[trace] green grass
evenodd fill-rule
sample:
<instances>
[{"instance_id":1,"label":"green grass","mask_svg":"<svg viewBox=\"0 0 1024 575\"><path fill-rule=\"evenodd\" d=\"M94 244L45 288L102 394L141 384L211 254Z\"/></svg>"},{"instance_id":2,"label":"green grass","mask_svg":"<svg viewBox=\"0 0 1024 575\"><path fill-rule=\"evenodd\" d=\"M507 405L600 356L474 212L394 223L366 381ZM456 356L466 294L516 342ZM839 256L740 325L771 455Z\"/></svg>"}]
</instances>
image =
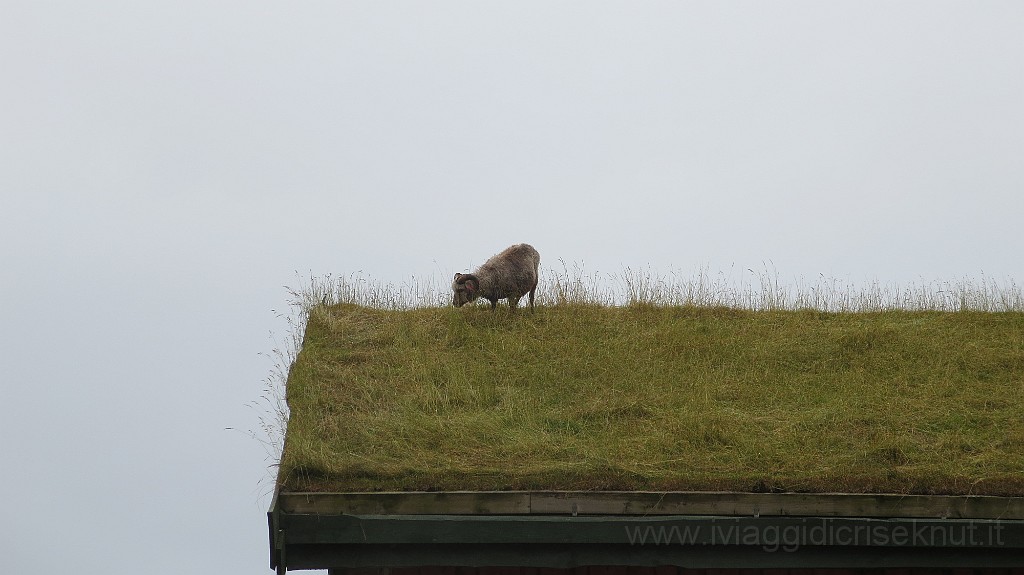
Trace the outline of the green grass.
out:
<instances>
[{"instance_id":1,"label":"green grass","mask_svg":"<svg viewBox=\"0 0 1024 575\"><path fill-rule=\"evenodd\" d=\"M304 300L304 337L287 379L288 427L277 480L284 491L577 489L590 490L703 490L991 494L1024 495L1024 320L1017 288L999 290L995 284L951 294L954 311L927 311L946 297L923 289L907 300L885 293L799 290L793 295L777 287L731 292L703 283L673 283L629 273L624 305L609 305L615 297L601 297L594 276L549 276L537 312L438 307L447 295L443 289L388 290L342 279L337 285L316 283L296 294ZM716 306L731 294L749 299Z\"/></svg>"}]
</instances>

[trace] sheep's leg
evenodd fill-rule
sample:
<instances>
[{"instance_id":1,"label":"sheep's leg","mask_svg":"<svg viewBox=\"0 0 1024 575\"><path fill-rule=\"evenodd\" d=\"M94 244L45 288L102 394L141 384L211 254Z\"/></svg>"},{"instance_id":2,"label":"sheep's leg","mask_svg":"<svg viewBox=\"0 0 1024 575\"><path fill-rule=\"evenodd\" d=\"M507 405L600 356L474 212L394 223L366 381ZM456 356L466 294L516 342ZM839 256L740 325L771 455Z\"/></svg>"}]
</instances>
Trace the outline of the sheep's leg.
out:
<instances>
[{"instance_id":1,"label":"sheep's leg","mask_svg":"<svg viewBox=\"0 0 1024 575\"><path fill-rule=\"evenodd\" d=\"M529 299L530 309L532 313L534 310L534 301L535 291L537 286L536 282L529 292Z\"/></svg>"},{"instance_id":2,"label":"sheep's leg","mask_svg":"<svg viewBox=\"0 0 1024 575\"><path fill-rule=\"evenodd\" d=\"M490 300L492 309L492 313L496 311L497 301L499 300L495 299L492 299Z\"/></svg>"},{"instance_id":3,"label":"sheep's leg","mask_svg":"<svg viewBox=\"0 0 1024 575\"><path fill-rule=\"evenodd\" d=\"M509 296L508 301L510 308L510 310L514 313L516 309L519 300L521 296L517 297L510 297Z\"/></svg>"}]
</instances>

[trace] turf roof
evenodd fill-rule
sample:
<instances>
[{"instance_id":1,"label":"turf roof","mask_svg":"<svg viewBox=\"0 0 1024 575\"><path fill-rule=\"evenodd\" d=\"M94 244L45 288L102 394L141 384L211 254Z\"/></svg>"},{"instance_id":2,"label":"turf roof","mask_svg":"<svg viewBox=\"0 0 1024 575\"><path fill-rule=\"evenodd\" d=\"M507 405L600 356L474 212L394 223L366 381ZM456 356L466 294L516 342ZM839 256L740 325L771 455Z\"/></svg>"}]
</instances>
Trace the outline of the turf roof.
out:
<instances>
[{"instance_id":1,"label":"turf roof","mask_svg":"<svg viewBox=\"0 0 1024 575\"><path fill-rule=\"evenodd\" d=\"M1024 312L933 312L825 313L814 311L753 311L685 306L552 305L513 315L506 310L430 308L394 311L342 304L311 309L301 350L288 376L287 397L291 413L278 480L283 491L467 490L707 490L1024 495Z\"/></svg>"}]
</instances>

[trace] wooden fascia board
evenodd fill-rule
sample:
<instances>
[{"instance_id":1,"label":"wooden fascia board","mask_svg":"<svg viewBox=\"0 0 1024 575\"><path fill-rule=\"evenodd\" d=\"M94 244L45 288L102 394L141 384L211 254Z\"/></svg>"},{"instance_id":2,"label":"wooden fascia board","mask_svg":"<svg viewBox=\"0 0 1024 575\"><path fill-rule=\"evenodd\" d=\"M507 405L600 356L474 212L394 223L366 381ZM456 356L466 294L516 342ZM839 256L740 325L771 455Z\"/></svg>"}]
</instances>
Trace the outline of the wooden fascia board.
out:
<instances>
[{"instance_id":1,"label":"wooden fascia board","mask_svg":"<svg viewBox=\"0 0 1024 575\"><path fill-rule=\"evenodd\" d=\"M979 519L1024 520L1024 497L863 494L764 494L721 492L392 492L366 493L306 493L286 492L279 494L277 504L282 511L295 514L404 515L543 515L658 516L821 517L940 519Z\"/></svg>"}]
</instances>

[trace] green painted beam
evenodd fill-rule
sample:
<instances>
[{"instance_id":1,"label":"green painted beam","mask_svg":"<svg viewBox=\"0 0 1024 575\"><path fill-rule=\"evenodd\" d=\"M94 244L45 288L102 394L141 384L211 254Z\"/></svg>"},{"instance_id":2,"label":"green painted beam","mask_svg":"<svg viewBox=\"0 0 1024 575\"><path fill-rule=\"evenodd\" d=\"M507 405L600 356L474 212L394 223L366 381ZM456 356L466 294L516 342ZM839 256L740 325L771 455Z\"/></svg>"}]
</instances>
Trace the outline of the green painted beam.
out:
<instances>
[{"instance_id":1,"label":"green painted beam","mask_svg":"<svg viewBox=\"0 0 1024 575\"><path fill-rule=\"evenodd\" d=\"M749 517L659 517L471 516L358 516L350 515L328 516L280 514L279 527L284 531L286 544L543 544L605 544L639 546L714 546L794 547L825 546L880 547L1024 548L1024 521L837 518Z\"/></svg>"},{"instance_id":2,"label":"green painted beam","mask_svg":"<svg viewBox=\"0 0 1024 575\"><path fill-rule=\"evenodd\" d=\"M431 494L347 494L343 497L308 497L304 494L278 494L267 516L271 533L271 565L282 574L287 569L340 569L437 565L569 568L586 565L650 566L669 565L693 568L771 568L1024 567L1024 519L997 518L1000 508L1016 518L1018 501L993 498L920 498L901 503L885 495L872 498L835 498L822 516L786 515L799 510L810 512L817 499L781 498L731 499L735 509L748 510L749 505L774 504L765 515L693 515L639 514L640 509L664 510L683 507L707 511L728 503L722 494L678 495L659 502L639 493L625 514L588 515L580 512L621 506L621 494L550 493L466 493ZM880 514L886 509L916 510L927 517L845 517L833 515L849 508ZM996 515L996 518L955 518L961 515ZM458 510L465 513L427 513L439 509ZM363 514L344 513L358 509L375 511Z\"/></svg>"}]
</instances>

